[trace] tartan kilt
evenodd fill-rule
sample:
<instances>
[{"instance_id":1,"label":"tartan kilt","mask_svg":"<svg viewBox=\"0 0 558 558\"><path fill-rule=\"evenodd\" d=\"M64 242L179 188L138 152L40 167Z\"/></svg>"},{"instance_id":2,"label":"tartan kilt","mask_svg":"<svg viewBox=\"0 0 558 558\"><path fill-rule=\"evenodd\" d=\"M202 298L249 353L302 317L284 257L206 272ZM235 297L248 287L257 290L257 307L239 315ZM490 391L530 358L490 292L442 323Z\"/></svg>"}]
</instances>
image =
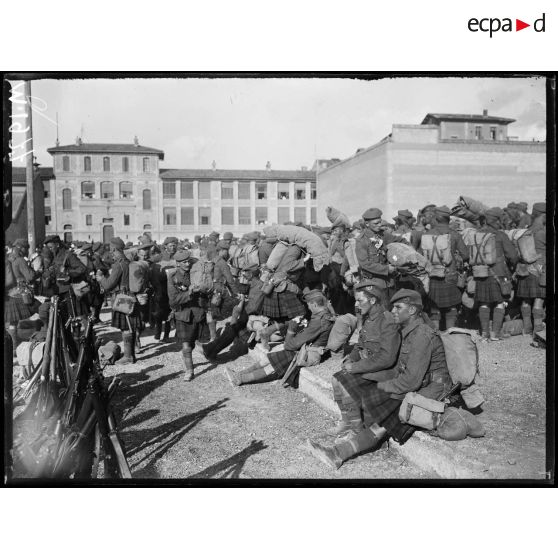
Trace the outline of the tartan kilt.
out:
<instances>
[{"instance_id":1,"label":"tartan kilt","mask_svg":"<svg viewBox=\"0 0 558 558\"><path fill-rule=\"evenodd\" d=\"M261 310L261 314L270 318L285 318L289 319L306 314L306 308L302 302L296 294L288 291L280 293L273 292L269 295L264 297Z\"/></svg>"},{"instance_id":2,"label":"tartan kilt","mask_svg":"<svg viewBox=\"0 0 558 558\"><path fill-rule=\"evenodd\" d=\"M499 283L494 277L490 276L489 277L478 279L480 278L475 278L475 292L474 299L476 303L500 303L504 301Z\"/></svg>"},{"instance_id":3,"label":"tartan kilt","mask_svg":"<svg viewBox=\"0 0 558 558\"><path fill-rule=\"evenodd\" d=\"M414 432L414 427L401 423L398 416L400 406L402 401L391 398L390 394L377 388L377 382L367 380L359 375L343 372L338 372L333 376L345 389L357 404L363 409L365 423L367 427L375 423L385 428L390 436L394 438L397 442L405 443L406 439L404 439L410 432Z\"/></svg>"},{"instance_id":4,"label":"tartan kilt","mask_svg":"<svg viewBox=\"0 0 558 558\"><path fill-rule=\"evenodd\" d=\"M33 315L33 305L25 305L21 296L15 297L4 296L4 324L16 324L20 321L28 318Z\"/></svg>"},{"instance_id":5,"label":"tartan kilt","mask_svg":"<svg viewBox=\"0 0 558 558\"><path fill-rule=\"evenodd\" d=\"M517 281L517 286L515 294L516 298L532 299L537 298L546 299L546 287L541 287L539 284L539 278L532 274L530 274L526 277L520 277Z\"/></svg>"},{"instance_id":6,"label":"tartan kilt","mask_svg":"<svg viewBox=\"0 0 558 558\"><path fill-rule=\"evenodd\" d=\"M430 277L430 280L428 298L430 302L440 309L461 305L462 294L456 284L449 283L443 278Z\"/></svg>"},{"instance_id":7,"label":"tartan kilt","mask_svg":"<svg viewBox=\"0 0 558 558\"><path fill-rule=\"evenodd\" d=\"M181 320L175 319L175 324L176 328L175 335L175 340L182 343L188 343L194 346L196 339L203 343L209 341L209 330L206 320L200 321L191 320L189 323Z\"/></svg>"},{"instance_id":8,"label":"tartan kilt","mask_svg":"<svg viewBox=\"0 0 558 558\"><path fill-rule=\"evenodd\" d=\"M282 350L280 351L272 352L267 354L267 358L277 374L277 378L282 378L286 372L290 365L297 352L293 351Z\"/></svg>"},{"instance_id":9,"label":"tartan kilt","mask_svg":"<svg viewBox=\"0 0 558 558\"><path fill-rule=\"evenodd\" d=\"M129 330L128 325L126 318L126 314L112 310L111 326L120 329L121 331L125 331ZM138 304L136 303L133 313L128 317L133 330L136 331L142 331L144 328L144 324L139 308Z\"/></svg>"}]
</instances>

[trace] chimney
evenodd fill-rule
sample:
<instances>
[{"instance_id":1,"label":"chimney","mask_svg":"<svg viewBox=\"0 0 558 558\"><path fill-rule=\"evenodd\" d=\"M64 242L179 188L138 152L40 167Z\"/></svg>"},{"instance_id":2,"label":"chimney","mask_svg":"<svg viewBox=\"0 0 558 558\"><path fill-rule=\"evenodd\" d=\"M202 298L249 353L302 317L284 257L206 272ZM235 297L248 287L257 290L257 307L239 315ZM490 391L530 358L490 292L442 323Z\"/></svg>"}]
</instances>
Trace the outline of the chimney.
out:
<instances>
[{"instance_id":1,"label":"chimney","mask_svg":"<svg viewBox=\"0 0 558 558\"><path fill-rule=\"evenodd\" d=\"M76 135L75 141L75 145L77 146L81 145L81 139L77 136Z\"/></svg>"},{"instance_id":2,"label":"chimney","mask_svg":"<svg viewBox=\"0 0 558 558\"><path fill-rule=\"evenodd\" d=\"M266 166L266 170L269 171L271 170L271 162L269 161L267 161Z\"/></svg>"},{"instance_id":3,"label":"chimney","mask_svg":"<svg viewBox=\"0 0 558 558\"><path fill-rule=\"evenodd\" d=\"M213 171L216 171L216 162L214 159L212 162L212 166L211 164Z\"/></svg>"},{"instance_id":4,"label":"chimney","mask_svg":"<svg viewBox=\"0 0 558 558\"><path fill-rule=\"evenodd\" d=\"M139 147L139 141L137 135L135 135L133 140L134 144L135 147Z\"/></svg>"},{"instance_id":5,"label":"chimney","mask_svg":"<svg viewBox=\"0 0 558 558\"><path fill-rule=\"evenodd\" d=\"M488 116L488 111L487 109L483 109L483 115L484 117Z\"/></svg>"}]
</instances>

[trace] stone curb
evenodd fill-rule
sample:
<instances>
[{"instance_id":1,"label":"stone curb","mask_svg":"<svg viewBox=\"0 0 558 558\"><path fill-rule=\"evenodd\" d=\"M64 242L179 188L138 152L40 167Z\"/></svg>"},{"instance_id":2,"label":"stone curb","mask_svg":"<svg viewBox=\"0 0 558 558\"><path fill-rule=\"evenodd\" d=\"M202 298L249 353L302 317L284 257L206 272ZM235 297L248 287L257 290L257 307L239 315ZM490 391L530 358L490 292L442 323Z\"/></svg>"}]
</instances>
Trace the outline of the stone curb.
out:
<instances>
[{"instance_id":1,"label":"stone curb","mask_svg":"<svg viewBox=\"0 0 558 558\"><path fill-rule=\"evenodd\" d=\"M485 465L480 462L469 459L456 458L455 451L451 444L422 432L417 432L403 446L393 440L390 441L390 447L396 451L405 459L414 465L427 472L434 473L438 476L445 479L469 479L492 478ZM334 417L339 418L339 409L333 400L331 385L309 368L302 368L299 377L299 390L310 398Z\"/></svg>"}]
</instances>

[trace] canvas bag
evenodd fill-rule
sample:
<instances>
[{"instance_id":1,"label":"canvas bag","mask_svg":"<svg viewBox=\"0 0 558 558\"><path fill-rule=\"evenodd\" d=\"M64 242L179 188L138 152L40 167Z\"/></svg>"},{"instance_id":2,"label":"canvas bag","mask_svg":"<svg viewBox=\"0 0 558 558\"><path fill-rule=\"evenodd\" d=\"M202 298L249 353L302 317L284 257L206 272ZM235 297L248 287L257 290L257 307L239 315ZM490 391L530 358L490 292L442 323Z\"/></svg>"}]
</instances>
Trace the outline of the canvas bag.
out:
<instances>
[{"instance_id":1,"label":"canvas bag","mask_svg":"<svg viewBox=\"0 0 558 558\"><path fill-rule=\"evenodd\" d=\"M415 392L408 392L405 396L399 409L399 418L402 423L408 424L429 430L435 430L440 422L440 418L445 409L445 403L442 401L437 401L423 396Z\"/></svg>"},{"instance_id":2,"label":"canvas bag","mask_svg":"<svg viewBox=\"0 0 558 558\"><path fill-rule=\"evenodd\" d=\"M521 257L522 263L529 264L536 262L540 257L536 252L534 238L532 232L528 229L513 229L511 230L505 231L507 235L518 251Z\"/></svg>"},{"instance_id":3,"label":"canvas bag","mask_svg":"<svg viewBox=\"0 0 558 558\"><path fill-rule=\"evenodd\" d=\"M133 293L140 293L146 290L148 284L149 266L148 262L144 261L132 261L129 265L129 290Z\"/></svg>"},{"instance_id":4,"label":"canvas bag","mask_svg":"<svg viewBox=\"0 0 558 558\"><path fill-rule=\"evenodd\" d=\"M452 263L451 239L449 234L435 235L423 234L421 238L421 249L425 254L432 266L429 275L432 277L445 277L446 273L446 268Z\"/></svg>"},{"instance_id":5,"label":"canvas bag","mask_svg":"<svg viewBox=\"0 0 558 558\"><path fill-rule=\"evenodd\" d=\"M203 293L210 293L213 289L213 278L214 262L207 260L197 260L192 266L190 272L190 283L194 290Z\"/></svg>"},{"instance_id":6,"label":"canvas bag","mask_svg":"<svg viewBox=\"0 0 558 558\"><path fill-rule=\"evenodd\" d=\"M118 293L114 300L113 307L113 311L117 311L129 316L134 312L135 305L136 301L136 297L132 296L122 293Z\"/></svg>"},{"instance_id":7,"label":"canvas bag","mask_svg":"<svg viewBox=\"0 0 558 558\"><path fill-rule=\"evenodd\" d=\"M478 335L475 331L461 328L451 328L439 334L443 344L449 373L453 383L456 384L460 382L463 388L470 386L474 381L479 371L479 359L477 343Z\"/></svg>"}]
</instances>

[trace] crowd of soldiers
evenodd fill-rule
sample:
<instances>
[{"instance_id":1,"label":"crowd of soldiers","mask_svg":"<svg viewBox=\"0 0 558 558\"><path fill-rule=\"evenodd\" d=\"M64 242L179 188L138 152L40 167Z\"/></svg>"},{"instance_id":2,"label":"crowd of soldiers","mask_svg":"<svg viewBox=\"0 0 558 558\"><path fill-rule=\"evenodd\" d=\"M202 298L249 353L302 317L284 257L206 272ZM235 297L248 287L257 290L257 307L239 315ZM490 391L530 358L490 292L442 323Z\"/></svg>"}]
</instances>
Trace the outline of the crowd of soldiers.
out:
<instances>
[{"instance_id":1,"label":"crowd of soldiers","mask_svg":"<svg viewBox=\"0 0 558 558\"><path fill-rule=\"evenodd\" d=\"M353 456L376 447L388 436L402 441L411 427L400 422L397 411L405 394L416 391L435 400L451 385L439 332L455 326L478 329L486 342L497 342L506 337L502 324L511 318L521 319L524 335L544 328L546 285L546 203L535 203L529 215L525 203L511 203L505 208L488 208L466 222L467 228L495 235L496 258L485 277L473 277L462 222L447 206L428 205L416 215L401 209L391 222L384 220L381 209L370 208L352 225L346 218L332 219L331 227L313 227L300 223L285 223L310 230L320 239L328 253L328 264L314 267L311 253L296 244L287 245L289 264L275 283L265 264L279 240L253 231L237 239L229 232L197 236L191 241L168 237L160 245L144 233L135 245L114 237L108 244L84 242L63 243L57 235L50 236L30 255L28 241L20 239L5 248L11 279L5 290L5 324L16 348L19 326L37 312L41 318L48 314L48 298L58 294L63 321L99 320L103 304L112 305L111 325L122 332L123 355L118 364L134 363L141 346L140 337L148 327L159 343L177 342L186 381L194 380L192 354L197 342L206 359L214 362L227 347L235 358L248 353L256 342L265 350L245 368L225 367L225 375L234 386L282 378L302 349L306 350L303 364L312 365L331 357L327 342L335 322L344 316L357 316L360 329L356 346L344 345L338 371L333 378L333 393L343 418L330 433L335 439L332 446L309 440L310 452L334 468ZM411 246L420 254L424 251L423 237L448 235L450 246L442 274L432 272L427 285L388 260L386 247L394 242ZM530 229L538 256L536 264L526 265L505 230ZM208 263L213 285L203 290L191 276L198 262ZM131 290L131 264L145 261L146 277L140 292ZM121 293L137 300L130 312L120 312L114 303ZM283 342L282 350L269 350L273 340ZM352 244L357 262L352 262L348 250Z\"/></svg>"}]
</instances>

